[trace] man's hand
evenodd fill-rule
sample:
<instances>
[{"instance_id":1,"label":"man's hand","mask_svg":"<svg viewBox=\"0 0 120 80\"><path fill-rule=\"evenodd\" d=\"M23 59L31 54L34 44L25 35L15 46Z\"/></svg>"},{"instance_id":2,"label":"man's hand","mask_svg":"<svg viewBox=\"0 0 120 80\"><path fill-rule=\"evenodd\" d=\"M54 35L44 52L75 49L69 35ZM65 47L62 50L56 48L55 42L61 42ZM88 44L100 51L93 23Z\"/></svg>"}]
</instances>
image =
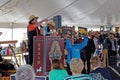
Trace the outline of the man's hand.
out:
<instances>
[{"instance_id":1,"label":"man's hand","mask_svg":"<svg viewBox=\"0 0 120 80\"><path fill-rule=\"evenodd\" d=\"M45 22L50 21L48 19L44 19L43 22Z\"/></svg>"}]
</instances>

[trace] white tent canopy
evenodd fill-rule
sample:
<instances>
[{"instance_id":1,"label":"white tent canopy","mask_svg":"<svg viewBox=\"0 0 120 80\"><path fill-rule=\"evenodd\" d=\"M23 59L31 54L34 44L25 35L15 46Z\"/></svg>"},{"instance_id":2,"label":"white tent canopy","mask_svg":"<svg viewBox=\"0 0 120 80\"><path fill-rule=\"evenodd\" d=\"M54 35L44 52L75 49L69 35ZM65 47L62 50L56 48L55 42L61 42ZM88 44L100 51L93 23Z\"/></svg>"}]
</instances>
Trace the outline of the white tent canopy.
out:
<instances>
[{"instance_id":1,"label":"white tent canopy","mask_svg":"<svg viewBox=\"0 0 120 80\"><path fill-rule=\"evenodd\" d=\"M7 28L12 27L16 28L21 27L26 27L26 26L28 22L28 17L33 14L39 16L39 20L42 20L46 18L51 18L56 15L61 15L62 17L62 24L65 25L69 25L86 26L91 26L105 25L109 24L116 25L120 24L120 5L120 0L0 0L0 16L1 14L0 21L0 27Z\"/></svg>"}]
</instances>

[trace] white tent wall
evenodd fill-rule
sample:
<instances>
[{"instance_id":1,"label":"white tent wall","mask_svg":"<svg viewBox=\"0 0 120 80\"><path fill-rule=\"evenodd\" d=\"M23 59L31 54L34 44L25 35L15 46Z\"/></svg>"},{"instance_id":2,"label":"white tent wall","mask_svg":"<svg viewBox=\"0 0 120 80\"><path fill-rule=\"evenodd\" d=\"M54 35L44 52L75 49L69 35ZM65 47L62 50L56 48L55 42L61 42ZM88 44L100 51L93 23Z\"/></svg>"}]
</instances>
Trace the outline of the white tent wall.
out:
<instances>
[{"instance_id":1,"label":"white tent wall","mask_svg":"<svg viewBox=\"0 0 120 80\"><path fill-rule=\"evenodd\" d=\"M27 29L25 28L14 28L16 29L12 28L14 29L10 28L12 29L8 28L0 28L0 32L4 33L0 36L0 41L4 41L13 40L18 40L17 45L16 43L16 47L20 46L20 43L23 41L21 40L26 40L27 38L27 33L26 35Z\"/></svg>"},{"instance_id":2,"label":"white tent wall","mask_svg":"<svg viewBox=\"0 0 120 80\"><path fill-rule=\"evenodd\" d=\"M0 0L0 32L4 33L0 36L0 40L19 40L18 43L19 46L19 42L23 39L24 34L28 33L27 32L27 26L29 19L28 19L30 15L35 15L39 17L39 20L48 19L50 19L57 15L61 15L62 17L62 25L65 26L76 26L76 31L79 26L88 28L88 30L100 30L100 26L106 26L109 24L114 26L115 27L120 27L120 0Z\"/></svg>"},{"instance_id":3,"label":"white tent wall","mask_svg":"<svg viewBox=\"0 0 120 80\"><path fill-rule=\"evenodd\" d=\"M13 23L22 24L26 25L28 21L28 17L32 14L39 16L39 20L42 20L46 18L50 19L51 18L56 15L61 15L62 17L62 24L65 25L74 25L79 26L88 24L86 25L106 25L108 24L115 25L120 23L120 4L119 6L120 0L85 0L0 0L0 15L1 15L0 19L0 23ZM3 27L2 25L0 25L0 27ZM8 27L9 26L5 26L4 27ZM14 26L14 27L18 27L18 26ZM20 27L24 27L22 26L20 26Z\"/></svg>"},{"instance_id":4,"label":"white tent wall","mask_svg":"<svg viewBox=\"0 0 120 80\"><path fill-rule=\"evenodd\" d=\"M94 29L99 30L100 26L105 26L109 24L113 25L115 27L119 27L120 21L120 4L119 6L120 0L0 0L0 31L4 33L0 36L1 40L18 39L14 36L19 36L18 38L22 39L19 35L23 36L23 33L26 33L26 28L29 20L28 19L29 16L33 14L37 16L39 16L39 20L42 20L46 18L49 19L53 17L53 16L60 15L62 16L62 25L67 26L65 25L71 26L75 25L77 29L78 26L88 28L89 30ZM14 33L10 33L11 31L12 29ZM14 35L12 36L11 34L12 34ZM1 29L4 28L3 30ZM21 31L18 31L19 30Z\"/></svg>"},{"instance_id":5,"label":"white tent wall","mask_svg":"<svg viewBox=\"0 0 120 80\"><path fill-rule=\"evenodd\" d=\"M27 28L27 24L23 23L19 23L7 22L0 22L0 28L11 28L9 29L14 28Z\"/></svg>"}]
</instances>

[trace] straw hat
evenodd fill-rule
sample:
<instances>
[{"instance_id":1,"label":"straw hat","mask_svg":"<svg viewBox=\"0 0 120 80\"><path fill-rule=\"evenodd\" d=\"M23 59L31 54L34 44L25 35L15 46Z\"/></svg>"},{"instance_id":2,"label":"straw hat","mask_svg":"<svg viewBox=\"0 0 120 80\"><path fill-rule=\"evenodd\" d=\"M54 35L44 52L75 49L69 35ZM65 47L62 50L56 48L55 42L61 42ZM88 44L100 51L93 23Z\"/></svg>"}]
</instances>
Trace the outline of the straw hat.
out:
<instances>
[{"instance_id":1,"label":"straw hat","mask_svg":"<svg viewBox=\"0 0 120 80\"><path fill-rule=\"evenodd\" d=\"M40 18L34 15L32 15L29 17L29 21L30 21L35 18L37 19Z\"/></svg>"},{"instance_id":2,"label":"straw hat","mask_svg":"<svg viewBox=\"0 0 120 80\"><path fill-rule=\"evenodd\" d=\"M48 21L47 24L48 25L55 26L55 23L51 20L52 21Z\"/></svg>"},{"instance_id":3,"label":"straw hat","mask_svg":"<svg viewBox=\"0 0 120 80\"><path fill-rule=\"evenodd\" d=\"M115 32L112 30L108 33L111 34L115 35Z\"/></svg>"}]
</instances>

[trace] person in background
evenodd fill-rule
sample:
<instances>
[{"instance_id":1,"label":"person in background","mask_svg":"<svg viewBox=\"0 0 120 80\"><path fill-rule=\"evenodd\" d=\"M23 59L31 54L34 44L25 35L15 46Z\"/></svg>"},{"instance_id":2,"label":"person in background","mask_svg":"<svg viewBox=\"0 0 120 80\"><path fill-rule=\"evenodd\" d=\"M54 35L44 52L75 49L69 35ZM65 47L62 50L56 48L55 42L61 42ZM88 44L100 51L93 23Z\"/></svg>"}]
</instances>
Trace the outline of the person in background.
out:
<instances>
[{"instance_id":1,"label":"person in background","mask_svg":"<svg viewBox=\"0 0 120 80\"><path fill-rule=\"evenodd\" d=\"M77 33L75 30L75 26L72 26L72 29L71 34L73 38Z\"/></svg>"},{"instance_id":2,"label":"person in background","mask_svg":"<svg viewBox=\"0 0 120 80\"><path fill-rule=\"evenodd\" d=\"M57 36L62 36L62 30L63 29L59 28L57 30L58 35L57 33Z\"/></svg>"},{"instance_id":3,"label":"person in background","mask_svg":"<svg viewBox=\"0 0 120 80\"><path fill-rule=\"evenodd\" d=\"M107 52L105 56L104 54L104 58L106 55L106 60L105 63L107 64L106 67L110 61L109 62L110 58L111 57L115 57L116 59L119 55L117 50L118 46L117 41L115 37L115 32L111 30L108 35L108 38L106 38L103 44L103 50L107 50ZM108 59L107 60L107 58L108 58Z\"/></svg>"},{"instance_id":4,"label":"person in background","mask_svg":"<svg viewBox=\"0 0 120 80\"><path fill-rule=\"evenodd\" d=\"M2 69L0 69L0 80L2 80ZM0 64L2 63L3 59L0 53ZM0 47L0 51L1 53L2 48L1 44ZM1 37L1 33L0 31L0 35Z\"/></svg>"},{"instance_id":5,"label":"person in background","mask_svg":"<svg viewBox=\"0 0 120 80\"><path fill-rule=\"evenodd\" d=\"M0 53L0 63L1 61L2 63L3 59ZM1 43L0 46L0 51L1 53L2 48ZM0 37L2 34L2 32L0 32Z\"/></svg>"},{"instance_id":6,"label":"person in background","mask_svg":"<svg viewBox=\"0 0 120 80\"><path fill-rule=\"evenodd\" d=\"M48 75L49 79L50 80L63 80L64 78L64 77L68 76L68 75L67 71L63 68L62 67L60 62L59 59L53 59L52 62L52 68L50 72L49 73L49 77Z\"/></svg>"},{"instance_id":7,"label":"person in background","mask_svg":"<svg viewBox=\"0 0 120 80\"><path fill-rule=\"evenodd\" d=\"M119 37L119 32L116 32L116 38L119 38L120 36Z\"/></svg>"},{"instance_id":8,"label":"person in background","mask_svg":"<svg viewBox=\"0 0 120 80\"><path fill-rule=\"evenodd\" d=\"M69 38L71 39L67 38L70 36L68 34L64 34L67 36L64 37L65 41L65 49L67 52L66 62L67 66L67 70L70 76L71 74L71 73L70 69L69 64L72 58L76 58L81 59L81 55L80 51L86 46L88 41L88 37L85 36L83 41L80 43L75 43L75 42L74 38Z\"/></svg>"},{"instance_id":9,"label":"person in background","mask_svg":"<svg viewBox=\"0 0 120 80\"><path fill-rule=\"evenodd\" d=\"M81 51L81 58L84 64L84 66L88 66L87 67L86 71L84 67L83 73L89 73L90 71L90 60L95 51L95 45L93 40L94 36L93 34L92 36L92 32L89 32L88 34L89 38L88 41L87 46L84 47ZM87 63L86 64L86 62L87 62Z\"/></svg>"},{"instance_id":10,"label":"person in background","mask_svg":"<svg viewBox=\"0 0 120 80\"><path fill-rule=\"evenodd\" d=\"M81 58L80 53L81 50L87 45L88 41L88 37L85 36L83 41L80 43L78 43L74 44L75 41L74 38L69 38L71 39L67 38L66 39L66 40L65 43L66 41L65 48L66 49L68 53L67 58L67 63L69 64L72 58L76 58L80 59Z\"/></svg>"},{"instance_id":11,"label":"person in background","mask_svg":"<svg viewBox=\"0 0 120 80\"><path fill-rule=\"evenodd\" d=\"M100 55L100 44L98 38L98 31L94 31L93 34L94 34L94 38L93 38L95 46L95 51L93 56L98 55Z\"/></svg>"},{"instance_id":12,"label":"person in background","mask_svg":"<svg viewBox=\"0 0 120 80\"><path fill-rule=\"evenodd\" d=\"M28 41L28 45L29 59L29 64L32 65L33 63L33 36L36 36L37 34L38 25L39 26L41 26L41 23L45 21L47 21L47 19L43 20L39 22L37 21L38 17L34 15L31 15L29 18L29 23L27 27L27 31Z\"/></svg>"},{"instance_id":13,"label":"person in background","mask_svg":"<svg viewBox=\"0 0 120 80\"><path fill-rule=\"evenodd\" d=\"M104 79L108 80L112 80L111 77L109 70L106 68L102 68L101 65L101 61L99 57L100 56L94 56L96 57L93 57L90 59L91 67L92 72L91 70L90 75L94 77L95 79L96 80L104 80ZM99 74L99 78L98 76ZM96 76L96 74L97 74L97 75Z\"/></svg>"},{"instance_id":14,"label":"person in background","mask_svg":"<svg viewBox=\"0 0 120 80\"><path fill-rule=\"evenodd\" d=\"M70 62L70 68L72 72L72 76L68 76L63 79L66 80L94 80L92 77L86 74L81 74L82 71L84 66L82 60L81 59L73 58Z\"/></svg>"},{"instance_id":15,"label":"person in background","mask_svg":"<svg viewBox=\"0 0 120 80\"><path fill-rule=\"evenodd\" d=\"M0 36L4 33L0 32Z\"/></svg>"},{"instance_id":16,"label":"person in background","mask_svg":"<svg viewBox=\"0 0 120 80\"><path fill-rule=\"evenodd\" d=\"M51 20L47 22L48 31L50 34L50 36L57 36L57 32L55 28L55 23Z\"/></svg>"},{"instance_id":17,"label":"person in background","mask_svg":"<svg viewBox=\"0 0 120 80\"><path fill-rule=\"evenodd\" d=\"M0 80L2 80L2 70L0 68Z\"/></svg>"},{"instance_id":18,"label":"person in background","mask_svg":"<svg viewBox=\"0 0 120 80\"><path fill-rule=\"evenodd\" d=\"M33 67L27 64L25 65L23 65L19 67L16 71L15 76L15 80L35 80L35 73L33 68L31 68Z\"/></svg>"},{"instance_id":19,"label":"person in background","mask_svg":"<svg viewBox=\"0 0 120 80\"><path fill-rule=\"evenodd\" d=\"M119 54L118 58L120 61L120 39L119 37L117 42L118 44L118 54Z\"/></svg>"},{"instance_id":20,"label":"person in background","mask_svg":"<svg viewBox=\"0 0 120 80\"><path fill-rule=\"evenodd\" d=\"M104 41L106 37L104 31L102 30L101 29L100 34L98 38L98 42L101 44L103 44Z\"/></svg>"},{"instance_id":21,"label":"person in background","mask_svg":"<svg viewBox=\"0 0 120 80\"><path fill-rule=\"evenodd\" d=\"M120 66L118 65L117 67L117 59L114 57L110 57L109 65L108 68L111 74L112 80L120 80Z\"/></svg>"}]
</instances>

